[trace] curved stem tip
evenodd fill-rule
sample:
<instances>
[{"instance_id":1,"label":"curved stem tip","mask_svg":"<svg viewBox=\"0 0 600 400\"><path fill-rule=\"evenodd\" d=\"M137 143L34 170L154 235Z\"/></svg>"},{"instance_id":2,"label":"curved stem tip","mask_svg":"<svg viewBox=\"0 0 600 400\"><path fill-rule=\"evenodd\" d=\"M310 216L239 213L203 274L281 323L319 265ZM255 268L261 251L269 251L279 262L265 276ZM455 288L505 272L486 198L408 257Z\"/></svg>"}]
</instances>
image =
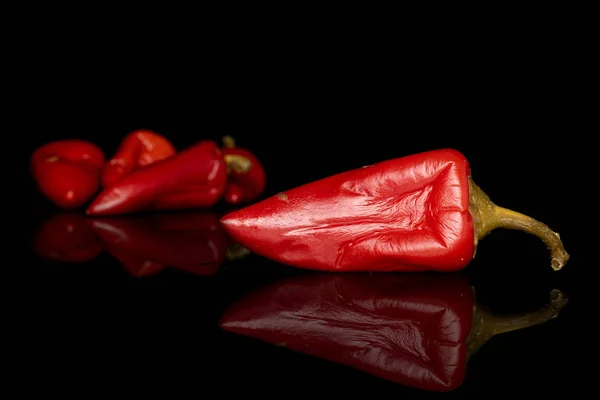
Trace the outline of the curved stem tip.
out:
<instances>
[{"instance_id":1,"label":"curved stem tip","mask_svg":"<svg viewBox=\"0 0 600 400\"><path fill-rule=\"evenodd\" d=\"M513 229L523 231L537 236L547 245L551 253L551 266L556 271L560 270L568 261L569 255L566 251L558 233L554 232L546 225L528 216L496 205L489 198L469 177L469 190L470 194L469 209L473 218L475 230L475 244L491 231L497 228Z\"/></svg>"}]
</instances>

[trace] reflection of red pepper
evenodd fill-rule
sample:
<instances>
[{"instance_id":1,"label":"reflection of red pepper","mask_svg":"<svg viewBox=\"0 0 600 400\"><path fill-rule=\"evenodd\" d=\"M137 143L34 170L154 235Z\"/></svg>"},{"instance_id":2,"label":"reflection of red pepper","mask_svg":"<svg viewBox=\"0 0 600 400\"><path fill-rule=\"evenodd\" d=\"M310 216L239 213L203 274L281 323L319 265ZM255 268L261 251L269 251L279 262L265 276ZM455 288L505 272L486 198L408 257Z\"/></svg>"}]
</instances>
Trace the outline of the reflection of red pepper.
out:
<instances>
[{"instance_id":1,"label":"reflection of red pepper","mask_svg":"<svg viewBox=\"0 0 600 400\"><path fill-rule=\"evenodd\" d=\"M49 199L60 207L67 209L73 209L81 206L92 198L99 188L100 182L100 173L105 161L104 153L99 147L92 143L80 140L63 140L45 144L34 151L31 158L31 171L42 193Z\"/></svg>"},{"instance_id":2,"label":"reflection of red pepper","mask_svg":"<svg viewBox=\"0 0 600 400\"><path fill-rule=\"evenodd\" d=\"M237 204L246 203L254 200L261 195L264 190L266 183L266 174L264 168L254 154L247 150L236 146L233 138L227 136L223 139L224 145L222 150L223 156L228 166L229 179L224 194L224 200L231 204Z\"/></svg>"},{"instance_id":3,"label":"reflection of red pepper","mask_svg":"<svg viewBox=\"0 0 600 400\"><path fill-rule=\"evenodd\" d=\"M207 207L213 205L220 199L227 181L226 166L216 142L210 141L202 141L171 157L133 172L100 193L88 208L87 213L91 215L111 215L122 214L144 210L186 209Z\"/></svg>"},{"instance_id":4,"label":"reflection of red pepper","mask_svg":"<svg viewBox=\"0 0 600 400\"><path fill-rule=\"evenodd\" d=\"M153 163L170 157L176 153L176 150L169 140L153 131L140 129L133 132L127 135L112 158L108 162L105 166L102 175L102 183L105 188L113 184L138 168L147 166Z\"/></svg>"},{"instance_id":5,"label":"reflection of red pepper","mask_svg":"<svg viewBox=\"0 0 600 400\"><path fill-rule=\"evenodd\" d=\"M85 219L82 215L75 213L65 213L55 215L43 223L36 233L34 241L34 249L37 254L45 258L61 261L74 262L87 262L92 260L98 256L102 251L102 243L96 236L87 224Z\"/></svg>"},{"instance_id":6,"label":"reflection of red pepper","mask_svg":"<svg viewBox=\"0 0 600 400\"><path fill-rule=\"evenodd\" d=\"M553 291L551 304L539 311L522 315L500 316L490 314L485 308L475 303L473 293L466 278L460 275L368 275L310 274L289 279L261 289L243 298L226 311L220 322L222 329L256 338L274 344L358 369L381 378L409 386L432 391L450 391L460 386L464 379L467 360L482 345L495 334L515 330L542 323L557 315L566 303L566 297L557 290Z\"/></svg>"},{"instance_id":7,"label":"reflection of red pepper","mask_svg":"<svg viewBox=\"0 0 600 400\"><path fill-rule=\"evenodd\" d=\"M537 235L547 244L551 251L553 270L560 270L569 258L559 237L545 225L522 214L496 206L471 179L469 163L458 151L445 149L427 152L387 161L342 173L284 192L227 215L222 220L227 230L235 240L250 250L283 263L310 269L337 271L420 271L424 270L455 271L465 267L474 256L477 242L495 228L519 229Z\"/></svg>"},{"instance_id":8,"label":"reflection of red pepper","mask_svg":"<svg viewBox=\"0 0 600 400\"><path fill-rule=\"evenodd\" d=\"M211 213L178 213L166 215L156 215L144 217L128 217L94 220L89 221L97 234L104 242L108 251L119 260L130 273L135 276L147 276L158 272L166 267L173 267L181 270L199 275L214 275L226 257L227 237L221 227L217 216Z\"/></svg>"}]
</instances>

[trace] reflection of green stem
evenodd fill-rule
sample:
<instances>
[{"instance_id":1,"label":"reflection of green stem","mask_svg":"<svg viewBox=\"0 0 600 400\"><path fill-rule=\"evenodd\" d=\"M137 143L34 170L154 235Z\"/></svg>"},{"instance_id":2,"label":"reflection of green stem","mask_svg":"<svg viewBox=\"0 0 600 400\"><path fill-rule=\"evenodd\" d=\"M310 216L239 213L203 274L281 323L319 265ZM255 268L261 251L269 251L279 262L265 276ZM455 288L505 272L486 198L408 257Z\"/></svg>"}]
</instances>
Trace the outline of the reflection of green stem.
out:
<instances>
[{"instance_id":1,"label":"reflection of green stem","mask_svg":"<svg viewBox=\"0 0 600 400\"><path fill-rule=\"evenodd\" d=\"M551 300L549 304L537 311L527 313L507 315L495 315L482 305L478 303L474 306L473 317L473 324L472 329L467 341L467 360L480 349L479 348L495 335L525 328L544 323L553 318L557 317L562 308L567 304L568 299L560 290L554 289L551 293Z\"/></svg>"},{"instance_id":2,"label":"reflection of green stem","mask_svg":"<svg viewBox=\"0 0 600 400\"><path fill-rule=\"evenodd\" d=\"M244 247L236 243L229 245L226 250L226 258L228 261L232 261L240 259L245 257L249 255L250 251Z\"/></svg>"},{"instance_id":3,"label":"reflection of green stem","mask_svg":"<svg viewBox=\"0 0 600 400\"><path fill-rule=\"evenodd\" d=\"M554 232L546 225L526 215L495 205L483 191L469 178L469 190L470 194L469 209L471 213L475 227L475 244L491 231L497 228L513 229L524 231L537 236L547 245L550 250L552 259L551 265L554 270L559 270L568 262L569 257L558 234Z\"/></svg>"}]
</instances>

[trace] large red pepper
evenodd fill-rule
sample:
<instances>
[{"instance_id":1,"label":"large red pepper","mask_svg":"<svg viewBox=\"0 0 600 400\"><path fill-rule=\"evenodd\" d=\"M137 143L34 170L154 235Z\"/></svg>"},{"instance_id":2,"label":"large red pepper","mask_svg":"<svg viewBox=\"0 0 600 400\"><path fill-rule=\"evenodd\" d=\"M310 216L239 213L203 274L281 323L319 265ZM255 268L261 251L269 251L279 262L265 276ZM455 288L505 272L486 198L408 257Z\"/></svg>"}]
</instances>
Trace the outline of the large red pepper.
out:
<instances>
[{"instance_id":1,"label":"large red pepper","mask_svg":"<svg viewBox=\"0 0 600 400\"><path fill-rule=\"evenodd\" d=\"M88 208L87 213L94 216L123 214L145 210L166 210L200 208L208 207L213 205L221 198L227 179L227 168L216 142L208 141L202 141L167 159L134 171L100 193Z\"/></svg>"},{"instance_id":2,"label":"large red pepper","mask_svg":"<svg viewBox=\"0 0 600 400\"><path fill-rule=\"evenodd\" d=\"M225 311L219 323L223 329L361 370L386 380L430 391L450 391L460 386L464 380L467 361L482 345L494 335L543 323L556 316L568 300L558 289L552 292L551 303L537 312L515 315L493 315L477 302L465 275L394 275L382 274L370 275L310 274L299 276L272 284L246 296Z\"/></svg>"},{"instance_id":3,"label":"large red pepper","mask_svg":"<svg viewBox=\"0 0 600 400\"><path fill-rule=\"evenodd\" d=\"M260 196L263 192L266 185L266 173L262 165L253 153L245 149L236 146L233 138L227 136L223 138L224 146L222 149L223 156L228 166L228 173L229 177L224 194L224 199L227 203L235 205L251 202Z\"/></svg>"},{"instance_id":4,"label":"large red pepper","mask_svg":"<svg viewBox=\"0 0 600 400\"><path fill-rule=\"evenodd\" d=\"M81 140L62 140L45 144L34 151L30 161L32 174L39 188L44 195L61 208L68 209L78 208L90 200L98 191L100 184L100 173L105 161L105 156L102 150L96 145L90 142Z\"/></svg>"},{"instance_id":5,"label":"large red pepper","mask_svg":"<svg viewBox=\"0 0 600 400\"><path fill-rule=\"evenodd\" d=\"M91 219L89 222L98 236L102 239L107 250L133 275L137 277L152 275L167 267L171 267L194 274L206 276L215 274L225 259L227 244L227 237L220 224L217 215L210 213L181 213L140 217L125 217L106 219Z\"/></svg>"},{"instance_id":6,"label":"large red pepper","mask_svg":"<svg viewBox=\"0 0 600 400\"><path fill-rule=\"evenodd\" d=\"M495 205L472 180L469 162L460 152L449 149L426 152L386 161L342 173L283 192L225 216L222 220L226 229L237 242L254 252L285 264L311 269L342 272L353 271L456 271L465 267L474 256L478 241L495 228L519 229L539 236L550 247L553 270L560 270L569 258L558 235L545 225L527 216Z\"/></svg>"},{"instance_id":7,"label":"large red pepper","mask_svg":"<svg viewBox=\"0 0 600 400\"><path fill-rule=\"evenodd\" d=\"M60 213L43 222L36 232L34 240L34 251L42 257L53 260L71 262L86 262L91 261L97 257L103 250L103 246L101 241L87 224L85 219L81 214L75 213Z\"/></svg>"},{"instance_id":8,"label":"large red pepper","mask_svg":"<svg viewBox=\"0 0 600 400\"><path fill-rule=\"evenodd\" d=\"M132 132L124 138L113 157L108 161L103 170L102 175L102 185L106 187L110 186L137 169L141 168L173 156L177 151L170 141L163 136L149 130L141 129Z\"/></svg>"}]
</instances>

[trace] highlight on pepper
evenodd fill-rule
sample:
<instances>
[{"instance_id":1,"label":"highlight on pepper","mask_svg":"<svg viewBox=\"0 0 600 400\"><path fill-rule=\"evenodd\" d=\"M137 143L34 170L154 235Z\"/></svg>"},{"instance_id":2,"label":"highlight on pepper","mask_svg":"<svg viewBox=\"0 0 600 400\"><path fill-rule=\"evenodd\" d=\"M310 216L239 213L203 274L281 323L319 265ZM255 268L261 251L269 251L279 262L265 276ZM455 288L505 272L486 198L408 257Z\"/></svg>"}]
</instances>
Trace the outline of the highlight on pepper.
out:
<instances>
[{"instance_id":1,"label":"highlight on pepper","mask_svg":"<svg viewBox=\"0 0 600 400\"><path fill-rule=\"evenodd\" d=\"M221 316L220 327L226 331L251 337L275 345L357 369L380 378L404 385L430 391L445 392L457 389L464 382L468 361L493 336L545 323L558 315L568 302L567 296L558 290L553 290L546 305L537 311L511 315L493 314L482 304L476 300L476 292L469 284L467 276L463 274L358 274L310 273L280 281L252 292L231 305Z\"/></svg>"},{"instance_id":2,"label":"highlight on pepper","mask_svg":"<svg viewBox=\"0 0 600 400\"><path fill-rule=\"evenodd\" d=\"M521 230L539 237L549 248L552 268L559 271L569 259L559 235L544 224L530 217L494 204L472 179L469 162L464 155L453 149L440 149L407 156L348 171L294 188L225 215L221 221L231 236L250 251L284 264L314 270L342 272L441 271L448 272L462 270L474 259L478 242L494 229L501 228Z\"/></svg>"}]
</instances>

